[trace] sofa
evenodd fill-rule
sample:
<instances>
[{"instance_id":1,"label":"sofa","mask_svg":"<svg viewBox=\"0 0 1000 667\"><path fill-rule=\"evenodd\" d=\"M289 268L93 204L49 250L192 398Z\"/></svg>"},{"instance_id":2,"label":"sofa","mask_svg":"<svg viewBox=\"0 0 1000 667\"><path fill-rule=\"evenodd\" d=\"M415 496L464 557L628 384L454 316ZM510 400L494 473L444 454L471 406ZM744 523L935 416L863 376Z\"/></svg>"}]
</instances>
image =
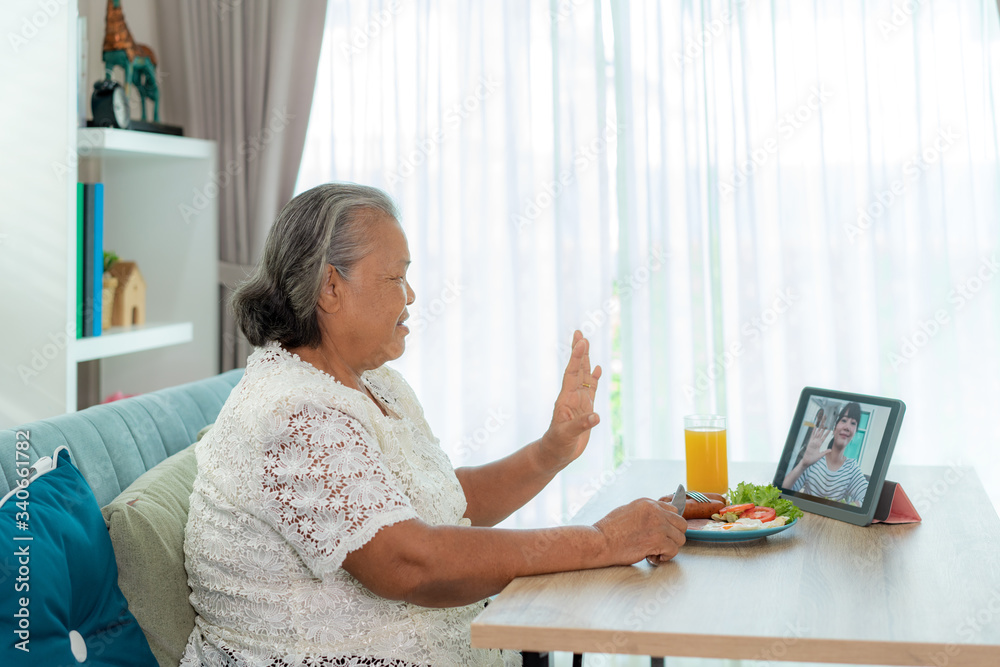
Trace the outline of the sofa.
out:
<instances>
[{"instance_id":1,"label":"sofa","mask_svg":"<svg viewBox=\"0 0 1000 667\"><path fill-rule=\"evenodd\" d=\"M216 417L244 370L237 369L214 377L19 426L0 433L0 496L5 496L3 526L12 547L0 562L0 579L9 579L21 569L23 594L8 585L1 597L24 637L32 640L31 652L3 647L0 664L35 664L47 654L52 664L148 664L175 667L194 622L183 564L183 534L191 486L196 470L193 444ZM112 608L113 620L92 621L80 605ZM31 478L29 485L19 488L20 478ZM29 524L34 533L23 532Z\"/></svg>"}]
</instances>

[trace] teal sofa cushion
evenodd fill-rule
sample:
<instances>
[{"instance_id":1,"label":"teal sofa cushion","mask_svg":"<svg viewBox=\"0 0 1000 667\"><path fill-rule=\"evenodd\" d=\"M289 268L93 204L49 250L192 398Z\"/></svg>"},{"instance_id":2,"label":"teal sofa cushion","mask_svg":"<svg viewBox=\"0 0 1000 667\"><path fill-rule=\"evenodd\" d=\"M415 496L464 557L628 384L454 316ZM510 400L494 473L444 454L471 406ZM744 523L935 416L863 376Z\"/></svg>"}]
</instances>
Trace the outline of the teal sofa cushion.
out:
<instances>
[{"instance_id":1,"label":"teal sofa cushion","mask_svg":"<svg viewBox=\"0 0 1000 667\"><path fill-rule=\"evenodd\" d=\"M14 638L6 638L4 665L70 665L155 667L157 662L118 585L118 574L112 545L99 506L86 481L72 464L67 449L58 450L52 469L38 475L27 486L11 492L0 507L0 542L8 546L0 557L0 567L15 575L0 595L0 614L14 623ZM26 453L33 434L25 429L14 449Z\"/></svg>"},{"instance_id":2,"label":"teal sofa cushion","mask_svg":"<svg viewBox=\"0 0 1000 667\"><path fill-rule=\"evenodd\" d=\"M100 506L108 504L142 474L160 462L195 442L198 431L214 421L226 399L243 374L243 369L237 369L210 378L90 408L79 412L61 415L0 432L0 498L16 485L16 467L14 459L15 434L17 430L30 430L32 435L29 455L32 462L40 457L49 456L60 446L68 447L75 463L91 488Z\"/></svg>"}]
</instances>

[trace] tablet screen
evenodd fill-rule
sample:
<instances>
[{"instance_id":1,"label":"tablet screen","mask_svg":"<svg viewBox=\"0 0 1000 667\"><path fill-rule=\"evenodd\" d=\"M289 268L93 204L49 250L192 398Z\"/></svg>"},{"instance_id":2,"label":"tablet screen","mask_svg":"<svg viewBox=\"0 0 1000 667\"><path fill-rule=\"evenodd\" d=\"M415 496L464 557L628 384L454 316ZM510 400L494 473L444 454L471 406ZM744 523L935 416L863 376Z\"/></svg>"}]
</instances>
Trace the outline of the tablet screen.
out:
<instances>
[{"instance_id":1,"label":"tablet screen","mask_svg":"<svg viewBox=\"0 0 1000 667\"><path fill-rule=\"evenodd\" d=\"M812 396L807 406L807 415L800 424L796 447L786 470L785 488L808 495L859 507L863 505L868 489L868 484L885 430L890 409L865 403L839 401L818 396ZM817 456L822 457L806 467L802 463L804 456L811 460ZM789 476L797 477L791 484ZM801 473L796 475L796 465Z\"/></svg>"},{"instance_id":2,"label":"tablet screen","mask_svg":"<svg viewBox=\"0 0 1000 667\"><path fill-rule=\"evenodd\" d=\"M848 513L870 513L878 499L904 407L900 401L807 387L802 394L776 476L775 484L790 496L824 506L841 509Z\"/></svg>"}]
</instances>

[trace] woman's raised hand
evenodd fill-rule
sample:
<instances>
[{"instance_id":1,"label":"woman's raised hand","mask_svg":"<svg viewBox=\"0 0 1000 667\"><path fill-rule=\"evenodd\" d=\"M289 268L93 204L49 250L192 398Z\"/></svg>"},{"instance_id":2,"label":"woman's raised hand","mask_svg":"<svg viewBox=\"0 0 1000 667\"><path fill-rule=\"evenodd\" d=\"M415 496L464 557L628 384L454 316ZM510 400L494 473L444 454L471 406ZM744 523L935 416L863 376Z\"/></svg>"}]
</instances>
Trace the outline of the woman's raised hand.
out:
<instances>
[{"instance_id":1,"label":"woman's raised hand","mask_svg":"<svg viewBox=\"0 0 1000 667\"><path fill-rule=\"evenodd\" d=\"M602 371L600 365L591 370L589 354L589 342L578 329L574 333L571 357L566 367L560 392L555 402L552 420L548 430L541 441L544 452L560 468L577 458L585 449L589 439L590 431L599 421L599 416L593 410L595 396Z\"/></svg>"},{"instance_id":2,"label":"woman's raised hand","mask_svg":"<svg viewBox=\"0 0 1000 667\"><path fill-rule=\"evenodd\" d=\"M831 429L815 427L803 453L802 460L803 465L807 467L812 465L830 453L830 449L822 449L825 440Z\"/></svg>"}]
</instances>

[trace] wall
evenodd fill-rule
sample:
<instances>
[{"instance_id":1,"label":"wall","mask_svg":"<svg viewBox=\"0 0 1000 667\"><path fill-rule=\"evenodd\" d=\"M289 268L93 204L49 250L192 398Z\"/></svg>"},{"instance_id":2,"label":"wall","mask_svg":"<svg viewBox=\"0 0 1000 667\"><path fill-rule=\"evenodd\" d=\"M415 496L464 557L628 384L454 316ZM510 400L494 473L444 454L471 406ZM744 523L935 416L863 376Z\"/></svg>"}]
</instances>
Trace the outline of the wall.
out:
<instances>
[{"instance_id":1,"label":"wall","mask_svg":"<svg viewBox=\"0 0 1000 667\"><path fill-rule=\"evenodd\" d=\"M0 398L0 423L15 424L43 413L62 413L66 402L68 374L75 373L65 363L66 338L76 333L65 329L75 306L68 303L67 268L74 265L66 239L67 220L75 219L75 99L76 1L4 0L0 21L0 197Z\"/></svg>"},{"instance_id":2,"label":"wall","mask_svg":"<svg viewBox=\"0 0 1000 667\"><path fill-rule=\"evenodd\" d=\"M865 411L871 410L872 414L869 420L868 434L859 464L865 473L869 474L873 468L880 448L881 440L884 435L890 410L884 407L863 405Z\"/></svg>"}]
</instances>

